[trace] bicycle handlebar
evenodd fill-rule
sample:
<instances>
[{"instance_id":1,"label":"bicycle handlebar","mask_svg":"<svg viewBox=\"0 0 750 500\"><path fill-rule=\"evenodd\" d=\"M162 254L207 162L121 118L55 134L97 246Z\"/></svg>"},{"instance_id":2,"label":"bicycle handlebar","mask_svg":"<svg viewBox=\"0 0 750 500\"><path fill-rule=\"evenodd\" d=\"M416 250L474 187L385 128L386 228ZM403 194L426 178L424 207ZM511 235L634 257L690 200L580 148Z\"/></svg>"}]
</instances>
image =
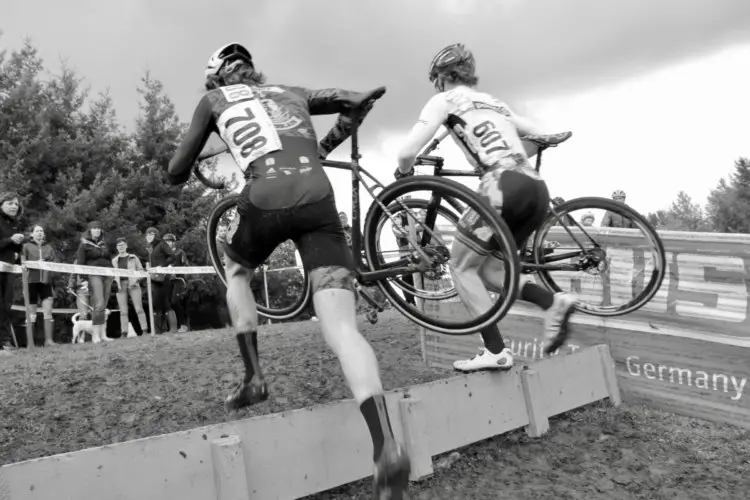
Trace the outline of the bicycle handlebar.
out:
<instances>
[{"instance_id":1,"label":"bicycle handlebar","mask_svg":"<svg viewBox=\"0 0 750 500\"><path fill-rule=\"evenodd\" d=\"M213 189L220 190L224 189L226 185L224 181L220 181L208 179L203 173L200 169L201 162L196 162L193 168L193 172L197 179L202 183L209 188Z\"/></svg>"}]
</instances>

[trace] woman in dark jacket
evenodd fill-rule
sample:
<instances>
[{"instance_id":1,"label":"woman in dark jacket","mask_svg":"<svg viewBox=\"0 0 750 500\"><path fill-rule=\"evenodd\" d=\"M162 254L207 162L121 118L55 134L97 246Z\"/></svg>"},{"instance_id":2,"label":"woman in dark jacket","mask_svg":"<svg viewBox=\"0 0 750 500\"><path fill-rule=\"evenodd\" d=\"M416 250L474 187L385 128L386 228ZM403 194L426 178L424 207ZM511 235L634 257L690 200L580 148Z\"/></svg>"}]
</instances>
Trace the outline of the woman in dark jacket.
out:
<instances>
[{"instance_id":1,"label":"woman in dark jacket","mask_svg":"<svg viewBox=\"0 0 750 500\"><path fill-rule=\"evenodd\" d=\"M88 224L87 229L84 233L79 246L76 260L78 265L93 266L112 268L112 253L102 239L103 234L99 221L93 221ZM92 342L97 343L104 339L108 341L115 340L106 336L106 320L105 309L110 297L113 276L105 276L89 275L88 282L92 305L92 323L93 327Z\"/></svg>"},{"instance_id":2,"label":"woman in dark jacket","mask_svg":"<svg viewBox=\"0 0 750 500\"><path fill-rule=\"evenodd\" d=\"M154 317L154 333L162 333L164 329L163 324L165 318L171 310L171 278L162 274L151 274L151 290L153 303ZM169 245L160 238L159 231L154 227L149 227L146 232L147 247L149 254L149 265L151 268L158 267L166 267L174 264L175 260L175 255Z\"/></svg>"},{"instance_id":3,"label":"woman in dark jacket","mask_svg":"<svg viewBox=\"0 0 750 500\"><path fill-rule=\"evenodd\" d=\"M17 194L13 192L0 192L0 262L11 265L17 261L17 254L21 252L25 236L16 229L23 211ZM7 352L6 348L10 346L12 337L11 312L14 299L14 290L15 274L3 270L0 265L0 352Z\"/></svg>"},{"instance_id":4,"label":"woman in dark jacket","mask_svg":"<svg viewBox=\"0 0 750 500\"><path fill-rule=\"evenodd\" d=\"M45 346L50 346L55 344L53 339L54 321L52 312L54 296L50 270L28 269L28 276L29 315L31 320L31 331L35 332L38 302L41 302L43 313L45 341ZM35 224L32 229L31 238L23 246L21 254L21 262L60 262L57 253L50 244L46 241L44 228L39 224Z\"/></svg>"}]
</instances>

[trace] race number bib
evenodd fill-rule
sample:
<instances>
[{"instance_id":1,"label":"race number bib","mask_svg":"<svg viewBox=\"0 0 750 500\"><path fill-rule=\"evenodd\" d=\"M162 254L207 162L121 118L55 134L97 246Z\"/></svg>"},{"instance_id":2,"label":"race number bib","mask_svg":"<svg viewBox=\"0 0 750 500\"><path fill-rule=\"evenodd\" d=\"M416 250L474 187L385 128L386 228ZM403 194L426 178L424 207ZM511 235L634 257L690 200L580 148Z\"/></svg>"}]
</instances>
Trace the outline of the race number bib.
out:
<instances>
[{"instance_id":1,"label":"race number bib","mask_svg":"<svg viewBox=\"0 0 750 500\"><path fill-rule=\"evenodd\" d=\"M220 88L229 103L237 102L222 113L217 122L218 129L222 138L229 147L231 153L240 168L244 173L252 162L265 155L282 149L281 141L273 124L260 101L250 87L243 85L235 85Z\"/></svg>"},{"instance_id":2,"label":"race number bib","mask_svg":"<svg viewBox=\"0 0 750 500\"><path fill-rule=\"evenodd\" d=\"M514 138L517 134L513 125L506 117L494 110L486 109L478 109L462 115L466 123L463 132L467 140L468 146L473 149L481 164L512 168L517 165L514 153L518 153Z\"/></svg>"}]
</instances>

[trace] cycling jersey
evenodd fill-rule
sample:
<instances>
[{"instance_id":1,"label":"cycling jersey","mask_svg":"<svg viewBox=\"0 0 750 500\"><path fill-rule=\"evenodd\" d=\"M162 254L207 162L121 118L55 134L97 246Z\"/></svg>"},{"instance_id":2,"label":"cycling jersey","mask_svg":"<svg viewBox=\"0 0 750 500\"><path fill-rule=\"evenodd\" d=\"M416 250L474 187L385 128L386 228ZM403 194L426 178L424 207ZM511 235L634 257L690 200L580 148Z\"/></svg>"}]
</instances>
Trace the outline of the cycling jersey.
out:
<instances>
[{"instance_id":1,"label":"cycling jersey","mask_svg":"<svg viewBox=\"0 0 750 500\"><path fill-rule=\"evenodd\" d=\"M349 99L357 93L336 89L315 90L282 85L249 85L239 84L208 91L199 102L186 137L174 155L168 170L171 183L180 184L188 180L193 165L211 133L217 133L228 147L230 153L247 180L252 180L249 195L250 201L259 208L269 210L288 208L321 200L332 193L332 188L319 160L318 143L310 115L342 113L347 110ZM332 132L338 134L334 141L327 137L323 142L343 142L346 131L342 123L346 123L346 117L340 117Z\"/></svg>"},{"instance_id":2,"label":"cycling jersey","mask_svg":"<svg viewBox=\"0 0 750 500\"><path fill-rule=\"evenodd\" d=\"M470 163L482 174L489 170L499 169L516 171L537 179L541 178L529 162L522 142L511 119L511 112L506 104L490 95L465 86L459 86L433 96L423 109L419 121L428 124L440 123L446 126L454 140L463 151Z\"/></svg>"}]
</instances>

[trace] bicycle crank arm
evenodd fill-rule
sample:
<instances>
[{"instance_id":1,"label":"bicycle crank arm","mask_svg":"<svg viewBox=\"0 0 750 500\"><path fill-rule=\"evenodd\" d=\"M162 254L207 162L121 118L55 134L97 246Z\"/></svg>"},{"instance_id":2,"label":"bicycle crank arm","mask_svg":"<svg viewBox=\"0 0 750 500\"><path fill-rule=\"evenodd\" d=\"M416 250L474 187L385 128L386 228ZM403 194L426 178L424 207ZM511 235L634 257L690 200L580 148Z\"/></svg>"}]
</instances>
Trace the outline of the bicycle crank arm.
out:
<instances>
[{"instance_id":1,"label":"bicycle crank arm","mask_svg":"<svg viewBox=\"0 0 750 500\"><path fill-rule=\"evenodd\" d=\"M420 271L411 267L402 267L396 268L361 272L359 275L359 279L362 284L369 284L386 279L400 276L406 274L412 274Z\"/></svg>"}]
</instances>

